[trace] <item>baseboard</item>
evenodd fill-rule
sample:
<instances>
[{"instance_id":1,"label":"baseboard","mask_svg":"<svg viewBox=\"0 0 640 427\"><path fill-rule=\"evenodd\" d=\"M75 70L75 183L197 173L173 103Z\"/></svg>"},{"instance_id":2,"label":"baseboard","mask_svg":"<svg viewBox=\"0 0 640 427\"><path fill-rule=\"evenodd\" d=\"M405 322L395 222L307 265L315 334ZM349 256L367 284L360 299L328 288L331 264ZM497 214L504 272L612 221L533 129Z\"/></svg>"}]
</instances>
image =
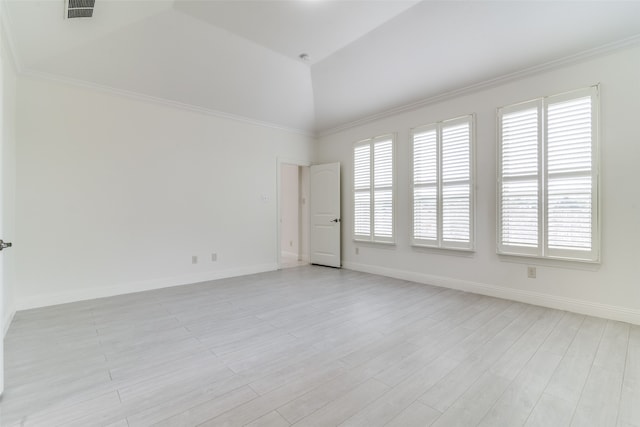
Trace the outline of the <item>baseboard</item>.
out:
<instances>
[{"instance_id":1,"label":"baseboard","mask_svg":"<svg viewBox=\"0 0 640 427\"><path fill-rule=\"evenodd\" d=\"M3 338L7 333L15 315L16 311L16 310L12 308L10 309L9 309L5 316L3 326Z\"/></svg>"},{"instance_id":2,"label":"baseboard","mask_svg":"<svg viewBox=\"0 0 640 427\"><path fill-rule=\"evenodd\" d=\"M195 274L145 281L127 283L106 287L87 289L79 289L65 292L45 294L16 300L16 311L68 303L106 297L146 291L176 286L186 285L214 280L253 274L277 270L279 266L275 263L268 263L239 268Z\"/></svg>"},{"instance_id":3,"label":"baseboard","mask_svg":"<svg viewBox=\"0 0 640 427\"><path fill-rule=\"evenodd\" d=\"M535 292L507 288L499 286L409 271L394 269L372 265L349 262L344 262L342 268L363 272L385 276L469 292L536 305L561 310L640 325L640 311L624 307L615 306Z\"/></svg>"},{"instance_id":4,"label":"baseboard","mask_svg":"<svg viewBox=\"0 0 640 427\"><path fill-rule=\"evenodd\" d=\"M297 259L299 258L299 254L297 253L285 251L282 251L281 254L282 256L286 256L291 258L295 258Z\"/></svg>"}]
</instances>

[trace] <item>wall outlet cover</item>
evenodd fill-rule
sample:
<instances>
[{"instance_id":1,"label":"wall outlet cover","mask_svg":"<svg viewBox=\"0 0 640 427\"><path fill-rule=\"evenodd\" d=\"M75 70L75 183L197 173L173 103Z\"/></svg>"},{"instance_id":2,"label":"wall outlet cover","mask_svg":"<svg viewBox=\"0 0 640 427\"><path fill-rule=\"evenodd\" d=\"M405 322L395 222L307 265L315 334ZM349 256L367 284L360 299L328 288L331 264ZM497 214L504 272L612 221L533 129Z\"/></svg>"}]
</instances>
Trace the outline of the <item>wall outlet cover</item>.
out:
<instances>
[{"instance_id":1,"label":"wall outlet cover","mask_svg":"<svg viewBox=\"0 0 640 427\"><path fill-rule=\"evenodd\" d=\"M536 278L536 267L530 266L528 266L527 269L527 277L530 278Z\"/></svg>"}]
</instances>

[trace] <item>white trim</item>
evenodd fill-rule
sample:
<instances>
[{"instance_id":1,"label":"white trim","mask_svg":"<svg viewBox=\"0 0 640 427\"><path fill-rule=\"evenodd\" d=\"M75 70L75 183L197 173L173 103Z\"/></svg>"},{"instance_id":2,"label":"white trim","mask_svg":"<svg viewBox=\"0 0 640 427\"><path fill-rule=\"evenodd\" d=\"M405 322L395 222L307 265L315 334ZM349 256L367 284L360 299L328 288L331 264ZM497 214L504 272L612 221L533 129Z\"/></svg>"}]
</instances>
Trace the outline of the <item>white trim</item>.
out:
<instances>
[{"instance_id":1,"label":"white trim","mask_svg":"<svg viewBox=\"0 0 640 427\"><path fill-rule=\"evenodd\" d=\"M117 284L112 286L88 289L79 289L63 292L45 294L16 300L16 311L81 301L133 293L191 284L227 278L266 272L278 270L277 263L266 263L219 271L185 275L181 276Z\"/></svg>"},{"instance_id":2,"label":"white trim","mask_svg":"<svg viewBox=\"0 0 640 427\"><path fill-rule=\"evenodd\" d=\"M601 263L581 260L570 259L552 258L534 257L526 255L504 254L497 254L500 262L506 262L515 264L519 264L531 266L541 266L574 270L591 271L598 271L601 267Z\"/></svg>"},{"instance_id":3,"label":"white trim","mask_svg":"<svg viewBox=\"0 0 640 427\"><path fill-rule=\"evenodd\" d=\"M349 262L343 262L343 268L351 270L363 272L442 287L494 297L516 301L545 307L614 320L640 325L640 310L598 303L571 298L557 296L543 293L507 288L495 285L415 272L388 268L365 264Z\"/></svg>"},{"instance_id":4,"label":"white trim","mask_svg":"<svg viewBox=\"0 0 640 427\"><path fill-rule=\"evenodd\" d=\"M12 306L8 311L8 313L3 320L4 321L3 326L2 336L5 337L16 313L16 311Z\"/></svg>"},{"instance_id":5,"label":"white trim","mask_svg":"<svg viewBox=\"0 0 640 427\"><path fill-rule=\"evenodd\" d=\"M415 110L461 96L470 94L494 87L529 76L581 62L640 44L640 35L635 35L630 37L587 50L578 53L530 67L512 73L506 74L453 90L434 95L412 103L406 104L333 127L316 132L316 137L321 138L362 125Z\"/></svg>"},{"instance_id":6,"label":"white trim","mask_svg":"<svg viewBox=\"0 0 640 427\"><path fill-rule=\"evenodd\" d=\"M27 77L47 80L59 83L91 89L101 92L133 99L139 101L161 105L183 110L236 121L251 125L278 130L310 137L316 137L315 133L299 129L283 126L273 123L258 120L239 115L233 114L172 100L152 96L133 91L122 89L78 79L71 78L38 71L28 70L24 70L20 74Z\"/></svg>"}]
</instances>

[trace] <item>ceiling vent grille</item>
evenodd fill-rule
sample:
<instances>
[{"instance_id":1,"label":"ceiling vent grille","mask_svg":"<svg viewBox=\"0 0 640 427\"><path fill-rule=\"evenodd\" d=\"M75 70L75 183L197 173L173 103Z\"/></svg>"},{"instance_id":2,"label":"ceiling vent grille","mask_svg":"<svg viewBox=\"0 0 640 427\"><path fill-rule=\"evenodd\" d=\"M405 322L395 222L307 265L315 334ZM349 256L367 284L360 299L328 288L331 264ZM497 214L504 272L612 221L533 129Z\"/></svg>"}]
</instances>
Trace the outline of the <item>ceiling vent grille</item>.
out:
<instances>
[{"instance_id":1,"label":"ceiling vent grille","mask_svg":"<svg viewBox=\"0 0 640 427\"><path fill-rule=\"evenodd\" d=\"M69 19L76 18L89 18L93 16L93 9L95 4L95 0L65 0L66 9L65 12L65 17Z\"/></svg>"}]
</instances>

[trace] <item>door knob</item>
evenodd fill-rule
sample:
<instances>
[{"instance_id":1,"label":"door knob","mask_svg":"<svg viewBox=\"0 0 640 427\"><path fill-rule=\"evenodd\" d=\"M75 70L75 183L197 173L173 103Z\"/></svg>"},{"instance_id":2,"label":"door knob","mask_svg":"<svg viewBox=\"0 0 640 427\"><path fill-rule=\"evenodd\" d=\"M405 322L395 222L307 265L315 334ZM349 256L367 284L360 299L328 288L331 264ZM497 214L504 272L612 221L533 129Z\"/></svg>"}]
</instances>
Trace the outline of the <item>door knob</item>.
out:
<instances>
[{"instance_id":1,"label":"door knob","mask_svg":"<svg viewBox=\"0 0 640 427\"><path fill-rule=\"evenodd\" d=\"M0 251L6 248L12 247L12 243L10 242L4 242L4 241L0 239Z\"/></svg>"},{"instance_id":2,"label":"door knob","mask_svg":"<svg viewBox=\"0 0 640 427\"><path fill-rule=\"evenodd\" d=\"M340 219L338 218L333 218L335 219L331 220L331 222L339 223L340 221Z\"/></svg>"}]
</instances>

